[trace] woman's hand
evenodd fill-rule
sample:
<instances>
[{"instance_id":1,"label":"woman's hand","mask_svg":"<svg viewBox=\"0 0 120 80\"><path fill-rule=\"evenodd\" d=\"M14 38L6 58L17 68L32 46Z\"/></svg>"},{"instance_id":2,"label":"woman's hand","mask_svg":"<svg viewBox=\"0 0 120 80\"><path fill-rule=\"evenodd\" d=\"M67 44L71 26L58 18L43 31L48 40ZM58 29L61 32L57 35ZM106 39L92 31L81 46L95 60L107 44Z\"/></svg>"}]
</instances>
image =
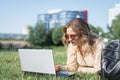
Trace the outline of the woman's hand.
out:
<instances>
[{"instance_id":1,"label":"woman's hand","mask_svg":"<svg viewBox=\"0 0 120 80\"><path fill-rule=\"evenodd\" d=\"M56 73L57 72L60 71L60 65L56 65L55 68Z\"/></svg>"}]
</instances>

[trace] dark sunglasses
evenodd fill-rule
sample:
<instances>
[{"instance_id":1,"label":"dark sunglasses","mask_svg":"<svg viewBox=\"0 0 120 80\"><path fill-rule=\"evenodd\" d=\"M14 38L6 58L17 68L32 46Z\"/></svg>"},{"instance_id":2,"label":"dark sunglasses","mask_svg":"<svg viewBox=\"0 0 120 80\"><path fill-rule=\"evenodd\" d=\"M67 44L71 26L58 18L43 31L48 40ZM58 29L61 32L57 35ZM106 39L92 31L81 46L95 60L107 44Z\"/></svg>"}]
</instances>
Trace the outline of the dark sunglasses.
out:
<instances>
[{"instance_id":1,"label":"dark sunglasses","mask_svg":"<svg viewBox=\"0 0 120 80\"><path fill-rule=\"evenodd\" d=\"M72 35L65 34L65 38L67 39L71 38L72 40L76 40L76 37L79 35L75 34L70 34Z\"/></svg>"}]
</instances>

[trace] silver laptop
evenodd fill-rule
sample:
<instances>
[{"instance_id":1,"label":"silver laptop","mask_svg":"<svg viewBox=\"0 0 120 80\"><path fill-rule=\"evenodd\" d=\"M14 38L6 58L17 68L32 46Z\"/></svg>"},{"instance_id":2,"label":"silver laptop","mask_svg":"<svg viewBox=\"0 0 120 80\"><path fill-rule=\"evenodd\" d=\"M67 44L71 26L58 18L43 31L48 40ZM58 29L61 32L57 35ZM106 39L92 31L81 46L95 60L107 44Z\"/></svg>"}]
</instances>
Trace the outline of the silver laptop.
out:
<instances>
[{"instance_id":1,"label":"silver laptop","mask_svg":"<svg viewBox=\"0 0 120 80\"><path fill-rule=\"evenodd\" d=\"M22 71L29 72L43 73L48 74L56 74L55 69L53 57L52 50L42 49L20 49L18 50L19 54L19 55L21 66Z\"/></svg>"},{"instance_id":2,"label":"silver laptop","mask_svg":"<svg viewBox=\"0 0 120 80\"><path fill-rule=\"evenodd\" d=\"M22 71L29 72L41 73L48 74L58 75L68 77L74 74L73 72L61 71L60 71L56 73L55 68L54 60L53 55L53 54L52 50L44 49L18 49L19 55L21 66Z\"/></svg>"}]
</instances>

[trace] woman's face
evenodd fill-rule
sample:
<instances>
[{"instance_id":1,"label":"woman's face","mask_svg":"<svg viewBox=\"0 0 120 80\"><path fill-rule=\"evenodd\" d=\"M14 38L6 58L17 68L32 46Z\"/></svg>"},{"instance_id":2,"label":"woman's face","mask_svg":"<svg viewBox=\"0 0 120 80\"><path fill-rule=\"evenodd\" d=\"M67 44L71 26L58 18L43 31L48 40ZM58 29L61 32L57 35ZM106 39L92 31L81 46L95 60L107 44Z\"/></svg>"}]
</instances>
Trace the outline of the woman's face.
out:
<instances>
[{"instance_id":1,"label":"woman's face","mask_svg":"<svg viewBox=\"0 0 120 80\"><path fill-rule=\"evenodd\" d=\"M75 43L78 38L78 34L70 27L69 26L66 30L66 35L65 33L66 40L67 38L69 42Z\"/></svg>"}]
</instances>

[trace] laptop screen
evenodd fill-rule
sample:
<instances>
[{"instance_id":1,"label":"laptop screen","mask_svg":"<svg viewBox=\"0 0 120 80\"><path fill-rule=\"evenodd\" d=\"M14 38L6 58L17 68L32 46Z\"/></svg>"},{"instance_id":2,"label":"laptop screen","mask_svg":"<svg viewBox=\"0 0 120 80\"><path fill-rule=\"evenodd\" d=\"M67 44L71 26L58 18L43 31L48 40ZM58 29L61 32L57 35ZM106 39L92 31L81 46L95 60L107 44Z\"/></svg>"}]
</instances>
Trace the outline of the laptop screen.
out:
<instances>
[{"instance_id":1,"label":"laptop screen","mask_svg":"<svg viewBox=\"0 0 120 80\"><path fill-rule=\"evenodd\" d=\"M50 74L57 74L55 73L54 62L52 50L42 49L19 49L18 52L19 52L19 56L21 65L22 71L31 72L41 73Z\"/></svg>"}]
</instances>

